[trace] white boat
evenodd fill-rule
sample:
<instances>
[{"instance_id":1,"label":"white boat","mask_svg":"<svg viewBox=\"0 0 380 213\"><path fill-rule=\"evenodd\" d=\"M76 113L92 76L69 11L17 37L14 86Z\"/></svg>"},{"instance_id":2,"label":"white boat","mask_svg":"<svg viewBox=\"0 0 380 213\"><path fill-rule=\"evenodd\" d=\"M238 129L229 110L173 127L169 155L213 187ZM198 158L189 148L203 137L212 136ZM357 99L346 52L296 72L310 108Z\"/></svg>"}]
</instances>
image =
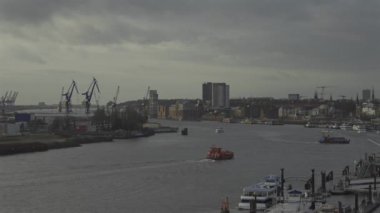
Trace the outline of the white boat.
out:
<instances>
[{"instance_id":1,"label":"white boat","mask_svg":"<svg viewBox=\"0 0 380 213\"><path fill-rule=\"evenodd\" d=\"M342 123L344 124L340 125L340 129L345 130L351 130L352 129L352 125L351 125L347 123Z\"/></svg>"},{"instance_id":2,"label":"white boat","mask_svg":"<svg viewBox=\"0 0 380 213\"><path fill-rule=\"evenodd\" d=\"M252 119L247 119L249 118L243 120L239 123L244 124L253 124L253 123Z\"/></svg>"},{"instance_id":3,"label":"white boat","mask_svg":"<svg viewBox=\"0 0 380 213\"><path fill-rule=\"evenodd\" d=\"M315 124L313 124L309 122L308 121L305 125L306 128L315 128L318 126Z\"/></svg>"},{"instance_id":4,"label":"white boat","mask_svg":"<svg viewBox=\"0 0 380 213\"><path fill-rule=\"evenodd\" d=\"M366 132L366 128L365 125L357 124L353 125L352 128L353 130L358 132L359 133L365 133Z\"/></svg>"},{"instance_id":5,"label":"white boat","mask_svg":"<svg viewBox=\"0 0 380 213\"><path fill-rule=\"evenodd\" d=\"M249 210L251 205L250 202L256 199L256 209L259 210L264 210L276 203L277 192L277 188L275 187L271 187L263 182L252 186L245 187L243 190L243 194L240 198L240 203L239 201L238 208L241 210Z\"/></svg>"},{"instance_id":6,"label":"white boat","mask_svg":"<svg viewBox=\"0 0 380 213\"><path fill-rule=\"evenodd\" d=\"M277 191L279 186L280 180L281 179L277 176L271 175L266 177L265 178L265 182L261 182L251 186L245 187L243 190L243 194L240 198L240 201L238 205L238 209L241 210L249 210L251 206L251 202L256 199L256 209L261 211L267 209L273 205L277 202Z\"/></svg>"},{"instance_id":7,"label":"white boat","mask_svg":"<svg viewBox=\"0 0 380 213\"><path fill-rule=\"evenodd\" d=\"M334 124L333 124L329 127L332 129L340 129L340 126L336 123Z\"/></svg>"},{"instance_id":8,"label":"white boat","mask_svg":"<svg viewBox=\"0 0 380 213\"><path fill-rule=\"evenodd\" d=\"M224 129L220 127L218 128L216 128L215 133L224 133Z\"/></svg>"}]
</instances>

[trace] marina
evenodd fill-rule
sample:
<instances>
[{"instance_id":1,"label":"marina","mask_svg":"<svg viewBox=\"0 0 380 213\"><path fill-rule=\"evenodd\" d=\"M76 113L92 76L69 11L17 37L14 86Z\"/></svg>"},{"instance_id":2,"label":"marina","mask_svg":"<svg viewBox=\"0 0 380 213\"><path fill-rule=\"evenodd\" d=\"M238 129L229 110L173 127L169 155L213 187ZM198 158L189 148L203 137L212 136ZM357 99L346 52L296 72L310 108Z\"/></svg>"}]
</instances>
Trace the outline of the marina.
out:
<instances>
[{"instance_id":1,"label":"marina","mask_svg":"<svg viewBox=\"0 0 380 213\"><path fill-rule=\"evenodd\" d=\"M191 133L185 138L180 133L160 134L150 137L125 140L121 139L111 143L90 144L77 148L53 150L52 151L2 157L0 164L1 171L0 194L1 198L0 203L4 212L32 212L45 213L56 212L64 205L66 210L70 212L149 212L153 209L156 213L179 212L191 212L210 213L219 211L221 200L228 196L230 211L237 212L243 188L259 182L267 174L280 174L280 168L285 168L285 177L297 177L305 182L310 176L310 169L315 168L317 184L320 180L320 171L334 171L334 181L338 179L346 165L353 165L354 160L358 160L379 147L368 139L380 143L380 136L370 132L359 134L353 131L339 131L343 136L351 139L351 143L343 146L326 146L319 144L320 129L292 125L272 126L265 125L225 124L214 122L179 122L161 120L162 125L189 129ZM214 161L206 159L205 152L213 145L233 150L235 155L233 160L223 161ZM330 197L328 202L337 206L338 201L353 206L355 197L350 196ZM225 134L215 134L215 129L221 127L225 130ZM303 184L299 187L293 185L294 189L303 191ZM20 200L28 200L23 205L19 205ZM291 182L288 178L285 187Z\"/></svg>"},{"instance_id":2,"label":"marina","mask_svg":"<svg viewBox=\"0 0 380 213\"><path fill-rule=\"evenodd\" d=\"M335 188L344 192L349 193L353 193L360 192L358 193L368 192L369 188L373 187L376 191L378 183L377 183L380 178L380 153L374 153L370 154L366 153L363 158L359 160L355 160L353 164L345 167L342 171L342 176Z\"/></svg>"}]
</instances>

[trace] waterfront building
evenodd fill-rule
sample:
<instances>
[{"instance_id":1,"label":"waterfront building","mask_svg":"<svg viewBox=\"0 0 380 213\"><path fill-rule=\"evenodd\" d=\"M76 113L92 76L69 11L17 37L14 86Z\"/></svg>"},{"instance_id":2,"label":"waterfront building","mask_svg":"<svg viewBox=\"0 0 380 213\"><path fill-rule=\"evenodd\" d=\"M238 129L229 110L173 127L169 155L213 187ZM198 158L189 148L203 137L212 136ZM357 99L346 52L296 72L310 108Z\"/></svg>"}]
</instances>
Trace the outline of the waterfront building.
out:
<instances>
[{"instance_id":1,"label":"waterfront building","mask_svg":"<svg viewBox=\"0 0 380 213\"><path fill-rule=\"evenodd\" d=\"M376 109L374 104L372 103L363 103L361 109L361 111L362 115L369 116L375 116L376 114Z\"/></svg>"},{"instance_id":2,"label":"waterfront building","mask_svg":"<svg viewBox=\"0 0 380 213\"><path fill-rule=\"evenodd\" d=\"M372 88L371 100L373 104L374 102L375 104L375 95L374 88Z\"/></svg>"},{"instance_id":3,"label":"waterfront building","mask_svg":"<svg viewBox=\"0 0 380 213\"><path fill-rule=\"evenodd\" d=\"M0 125L0 136L14 136L21 135L20 127L21 125L20 123L8 122L1 122Z\"/></svg>"},{"instance_id":4,"label":"waterfront building","mask_svg":"<svg viewBox=\"0 0 380 213\"><path fill-rule=\"evenodd\" d=\"M202 96L204 103L210 107L212 109L223 109L228 108L230 107L229 92L229 87L230 86L225 83L214 83L208 82L203 84L202 89Z\"/></svg>"},{"instance_id":5,"label":"waterfront building","mask_svg":"<svg viewBox=\"0 0 380 213\"><path fill-rule=\"evenodd\" d=\"M282 119L299 120L300 120L304 119L307 114L308 114L306 110L302 107L290 106L281 106L278 111L278 117Z\"/></svg>"},{"instance_id":6,"label":"waterfront building","mask_svg":"<svg viewBox=\"0 0 380 213\"><path fill-rule=\"evenodd\" d=\"M212 95L212 84L211 82L207 82L202 85L202 98L203 102L207 105L211 105Z\"/></svg>"},{"instance_id":7,"label":"waterfront building","mask_svg":"<svg viewBox=\"0 0 380 213\"><path fill-rule=\"evenodd\" d=\"M177 103L170 106L168 111L168 117L169 119L178 120L199 120L200 115L199 114L197 109L193 102L189 101L178 101Z\"/></svg>"},{"instance_id":8,"label":"waterfront building","mask_svg":"<svg viewBox=\"0 0 380 213\"><path fill-rule=\"evenodd\" d=\"M149 93L149 118L157 118L158 112L158 95L157 90L150 90Z\"/></svg>"},{"instance_id":9,"label":"waterfront building","mask_svg":"<svg viewBox=\"0 0 380 213\"><path fill-rule=\"evenodd\" d=\"M158 112L158 118L161 119L167 119L169 115L169 106L163 105L159 105Z\"/></svg>"}]
</instances>

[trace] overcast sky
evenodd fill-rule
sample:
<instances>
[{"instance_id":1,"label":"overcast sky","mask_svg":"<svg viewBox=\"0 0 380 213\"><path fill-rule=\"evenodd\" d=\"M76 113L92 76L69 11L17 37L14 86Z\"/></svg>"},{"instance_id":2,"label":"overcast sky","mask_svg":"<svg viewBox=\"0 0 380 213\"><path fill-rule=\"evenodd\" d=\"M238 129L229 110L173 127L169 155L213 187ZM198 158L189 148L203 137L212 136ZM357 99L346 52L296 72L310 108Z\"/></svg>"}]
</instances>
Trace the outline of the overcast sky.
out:
<instances>
[{"instance_id":1,"label":"overcast sky","mask_svg":"<svg viewBox=\"0 0 380 213\"><path fill-rule=\"evenodd\" d=\"M329 0L313 1L301 0L167 0L0 0L0 93L4 94L6 90L16 90L20 92L18 104L35 104L42 100L50 104L59 102L62 85L68 87L72 79L76 80L82 93L86 90L93 76L97 78L102 93L100 99L103 103L111 99L120 84L120 101L143 98L148 86L159 91L159 98L201 98L201 84L206 81L230 83L230 97L268 96L286 97L288 93L299 93L304 96L312 97L317 86L328 85L327 94L353 96L365 88L377 87L380 75L380 0ZM73 100L79 102L83 97L76 96Z\"/></svg>"}]
</instances>

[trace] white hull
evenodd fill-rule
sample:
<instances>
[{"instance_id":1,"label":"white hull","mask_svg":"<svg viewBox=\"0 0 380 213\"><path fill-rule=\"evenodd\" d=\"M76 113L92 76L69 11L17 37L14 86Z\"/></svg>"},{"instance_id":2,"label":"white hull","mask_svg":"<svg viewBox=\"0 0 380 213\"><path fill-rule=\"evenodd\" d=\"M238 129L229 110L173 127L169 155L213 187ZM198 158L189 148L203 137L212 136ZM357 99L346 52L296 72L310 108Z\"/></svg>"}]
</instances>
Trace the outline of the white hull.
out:
<instances>
[{"instance_id":1,"label":"white hull","mask_svg":"<svg viewBox=\"0 0 380 213\"><path fill-rule=\"evenodd\" d=\"M250 203L239 203L238 205L238 209L241 210L250 210ZM258 210L262 210L260 211L267 209L267 208L266 204L262 203L256 203L256 209Z\"/></svg>"},{"instance_id":2,"label":"white hull","mask_svg":"<svg viewBox=\"0 0 380 213\"><path fill-rule=\"evenodd\" d=\"M224 133L224 130L220 128L219 128L215 130L215 133Z\"/></svg>"},{"instance_id":3,"label":"white hull","mask_svg":"<svg viewBox=\"0 0 380 213\"><path fill-rule=\"evenodd\" d=\"M271 213L288 213L303 212L301 213L309 212L313 212L313 210L310 210L309 207L310 207L310 203L304 203L306 202L300 203L301 202L298 202L294 203L280 203L270 208L266 211L264 212Z\"/></svg>"},{"instance_id":4,"label":"white hull","mask_svg":"<svg viewBox=\"0 0 380 213\"><path fill-rule=\"evenodd\" d=\"M365 126L361 125L353 125L352 129L355 131L357 131L359 133L365 133L366 131L366 130Z\"/></svg>"}]
</instances>

